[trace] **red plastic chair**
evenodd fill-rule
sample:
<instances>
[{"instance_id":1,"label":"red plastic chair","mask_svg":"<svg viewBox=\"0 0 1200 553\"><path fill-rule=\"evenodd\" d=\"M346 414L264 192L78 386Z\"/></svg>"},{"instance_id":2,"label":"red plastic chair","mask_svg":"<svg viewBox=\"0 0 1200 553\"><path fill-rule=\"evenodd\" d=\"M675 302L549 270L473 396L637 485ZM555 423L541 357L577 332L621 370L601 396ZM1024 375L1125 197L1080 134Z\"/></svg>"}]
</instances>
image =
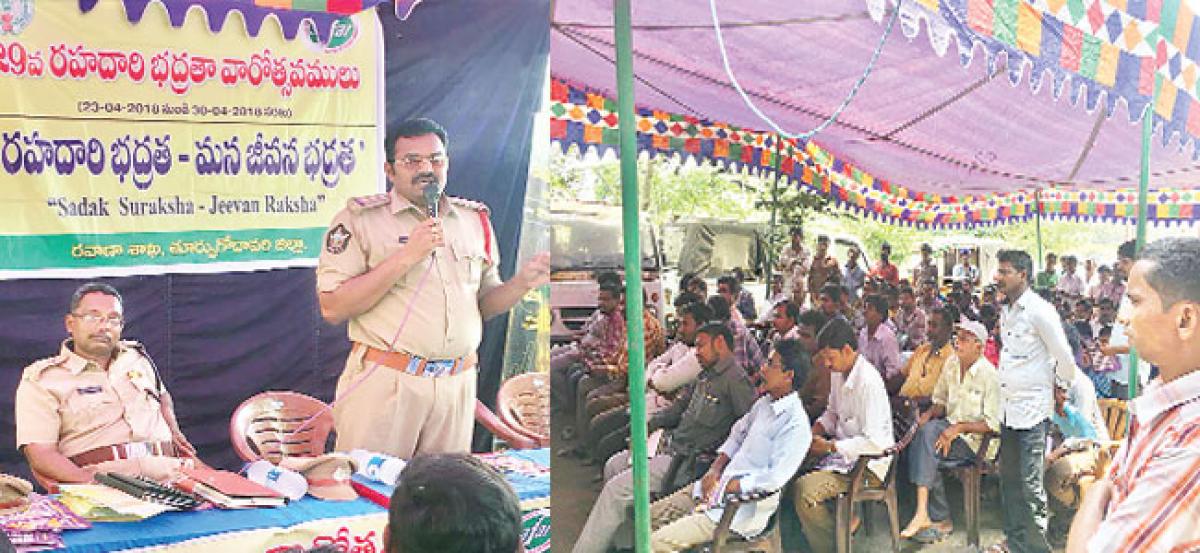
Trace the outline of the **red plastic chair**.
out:
<instances>
[{"instance_id":1,"label":"red plastic chair","mask_svg":"<svg viewBox=\"0 0 1200 553\"><path fill-rule=\"evenodd\" d=\"M252 396L236 408L230 420L230 436L235 451L244 462L265 459L276 464L284 457L313 457L325 454L328 437L333 428L332 412L324 402L303 394L284 391L269 391Z\"/></svg>"},{"instance_id":2,"label":"red plastic chair","mask_svg":"<svg viewBox=\"0 0 1200 553\"><path fill-rule=\"evenodd\" d=\"M495 435L503 440L510 446L517 449L529 449L547 447L550 442L549 422L550 402L549 377L544 373L531 372L511 377L502 384L497 399L497 409L498 415L477 400L476 407L476 420Z\"/></svg>"},{"instance_id":3,"label":"red plastic chair","mask_svg":"<svg viewBox=\"0 0 1200 553\"><path fill-rule=\"evenodd\" d=\"M498 394L497 405L500 417L510 426L518 431L535 439L544 446L549 444L550 436L550 391L548 374L532 372L514 376L504 382Z\"/></svg>"}]
</instances>

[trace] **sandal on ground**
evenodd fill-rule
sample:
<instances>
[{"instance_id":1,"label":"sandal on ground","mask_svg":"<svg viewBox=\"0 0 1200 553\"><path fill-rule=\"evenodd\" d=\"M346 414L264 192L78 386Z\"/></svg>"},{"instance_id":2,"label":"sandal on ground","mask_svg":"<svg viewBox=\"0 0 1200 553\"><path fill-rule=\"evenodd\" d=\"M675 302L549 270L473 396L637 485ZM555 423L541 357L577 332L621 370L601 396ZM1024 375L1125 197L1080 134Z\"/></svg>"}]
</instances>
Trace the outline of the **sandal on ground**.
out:
<instances>
[{"instance_id":1,"label":"sandal on ground","mask_svg":"<svg viewBox=\"0 0 1200 553\"><path fill-rule=\"evenodd\" d=\"M935 521L916 529L916 530L907 535L909 528L907 527L899 534L902 539L913 539L918 535L927 530L933 528L937 530L944 535L948 535L952 533L953 529L953 523L947 520L948 521Z\"/></svg>"},{"instance_id":2,"label":"sandal on ground","mask_svg":"<svg viewBox=\"0 0 1200 553\"><path fill-rule=\"evenodd\" d=\"M935 526L929 526L916 533L911 539L919 543L926 545L933 544L939 542L947 537L947 534L941 529Z\"/></svg>"},{"instance_id":3,"label":"sandal on ground","mask_svg":"<svg viewBox=\"0 0 1200 553\"><path fill-rule=\"evenodd\" d=\"M930 528L933 526L927 525L919 528L909 534L907 531L910 529L907 527L903 530L899 534L902 539L911 539L925 530Z\"/></svg>"}]
</instances>

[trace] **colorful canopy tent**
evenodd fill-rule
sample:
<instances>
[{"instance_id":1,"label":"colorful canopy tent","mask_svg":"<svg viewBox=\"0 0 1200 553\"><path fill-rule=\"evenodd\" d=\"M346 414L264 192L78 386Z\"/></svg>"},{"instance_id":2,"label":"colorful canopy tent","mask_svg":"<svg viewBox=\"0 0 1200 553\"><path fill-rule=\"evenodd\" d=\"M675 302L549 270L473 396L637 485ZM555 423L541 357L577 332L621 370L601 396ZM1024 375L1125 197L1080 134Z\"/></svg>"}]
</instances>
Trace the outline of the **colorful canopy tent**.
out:
<instances>
[{"instance_id":1,"label":"colorful canopy tent","mask_svg":"<svg viewBox=\"0 0 1200 553\"><path fill-rule=\"evenodd\" d=\"M1038 189L1046 217L1131 223L1136 219L1139 126L1133 123L1152 94L1155 72L1180 75L1164 86L1154 114L1165 137L1151 146L1151 223L1190 222L1200 217L1200 195L1191 190L1196 172L1194 136L1200 114L1194 91L1171 93L1169 83L1194 81L1194 62L1200 43L1194 16L1184 8L1152 14L1134 1L1117 12L1105 2L998 2L993 11L978 1L910 2L902 4L898 28L911 35L924 26L930 40L888 38L869 78L836 122L812 140L786 140L781 168L784 175L869 216L899 224L954 228L1033 219ZM707 6L677 0L637 5L633 15L635 90L639 149L656 154L670 152L769 171L777 134L752 112L729 84ZM757 105L787 131L810 130L830 115L861 75L885 28L874 20L883 15L883 6L851 0L834 3L811 0L781 4L772 2L719 3L718 12L733 72ZM561 144L605 148L616 145L612 39L608 1L586 0L559 5L553 22L553 138ZM1091 21L1103 19L1102 34L1121 43L1122 49L1093 35ZM1048 14L1073 14L1082 9L1081 20L1058 21ZM941 56L952 42L960 48L960 56ZM1171 21L1149 26L1138 14ZM1144 57L1146 41L1163 44ZM945 23L947 13L959 18L960 25ZM1073 23L1086 23L1088 32L1074 30Z\"/></svg>"},{"instance_id":2,"label":"colorful canopy tent","mask_svg":"<svg viewBox=\"0 0 1200 553\"><path fill-rule=\"evenodd\" d=\"M745 2L720 6L727 14L721 24L716 1L710 1L711 16L681 0L640 5L636 15L625 0L614 2L614 26L607 25L607 1L568 4L553 15L555 72L552 138L562 145L604 149L628 143L651 154L672 153L777 173L874 218L907 225L965 227L1046 216L1130 222L1137 213L1139 244L1147 217L1157 222L1190 222L1199 217L1192 175L1200 120L1195 83L1200 36L1193 47L1194 15L1177 1L1161 3L1089 0L1045 1L927 0L895 8L910 39L925 24L935 56L920 42L871 44L888 0L868 0L868 13L846 4ZM644 408L640 361L641 306L631 301L629 319L636 535L639 550L647 550L649 529L644 451ZM621 155L628 238L637 238L636 176L628 150ZM953 37L968 70L976 45L987 53L987 65L955 74L941 57ZM1136 126L1108 120L1123 108L1131 123L1141 118L1147 105L1154 107L1138 138ZM1154 177L1156 210L1147 214L1147 186ZM864 86L858 75L868 59L875 70ZM1053 81L1051 94L1036 94L1047 74ZM1164 131L1158 145L1149 140L1155 123ZM830 124L813 143L805 131ZM843 112L846 90L854 90L852 108ZM614 63L619 102L611 102ZM1011 88L995 85L1006 68ZM1035 94L1015 89L1026 78ZM641 297L635 280L626 296ZM647 107L633 111L633 94ZM1139 167L1137 190L1132 189L1135 165ZM1071 102L1057 102L1065 88ZM1088 114L1077 108L1084 96ZM754 132L770 125L776 132Z\"/></svg>"}]
</instances>

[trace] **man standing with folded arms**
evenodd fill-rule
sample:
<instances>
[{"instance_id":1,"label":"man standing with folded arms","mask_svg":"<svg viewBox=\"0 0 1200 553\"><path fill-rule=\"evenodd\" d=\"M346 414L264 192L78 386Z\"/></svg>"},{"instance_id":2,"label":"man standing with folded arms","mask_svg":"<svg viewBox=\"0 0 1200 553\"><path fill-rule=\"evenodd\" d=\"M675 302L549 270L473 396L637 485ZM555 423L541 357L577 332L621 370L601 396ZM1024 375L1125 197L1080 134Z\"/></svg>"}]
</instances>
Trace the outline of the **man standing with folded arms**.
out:
<instances>
[{"instance_id":1,"label":"man standing with folded arms","mask_svg":"<svg viewBox=\"0 0 1200 553\"><path fill-rule=\"evenodd\" d=\"M352 199L335 217L325 237L317 271L317 287L322 317L334 324L349 320L348 333L353 345L343 373L338 382L334 415L338 450L362 448L408 459L419 453L469 452L474 419L477 354L484 321L509 310L530 290L549 282L549 253L538 254L508 282L501 282L498 270L500 261L487 206L467 200L442 196L449 167L446 130L430 119L413 119L401 123L387 134L385 171L391 192Z\"/></svg>"},{"instance_id":2,"label":"man standing with folded arms","mask_svg":"<svg viewBox=\"0 0 1200 553\"><path fill-rule=\"evenodd\" d=\"M1070 385L1078 371L1059 316L1054 306L1042 299L1030 286L1032 262L1026 251L1002 250L998 255L999 266L994 279L1007 300L1001 311L1002 347L998 369L1000 381L1001 419L1000 469L1003 524L1007 541L993 546L992 550L1049 553L1050 549L1046 534L1048 520L1043 476L1046 439L1054 404L1053 396L1056 379Z\"/></svg>"}]
</instances>

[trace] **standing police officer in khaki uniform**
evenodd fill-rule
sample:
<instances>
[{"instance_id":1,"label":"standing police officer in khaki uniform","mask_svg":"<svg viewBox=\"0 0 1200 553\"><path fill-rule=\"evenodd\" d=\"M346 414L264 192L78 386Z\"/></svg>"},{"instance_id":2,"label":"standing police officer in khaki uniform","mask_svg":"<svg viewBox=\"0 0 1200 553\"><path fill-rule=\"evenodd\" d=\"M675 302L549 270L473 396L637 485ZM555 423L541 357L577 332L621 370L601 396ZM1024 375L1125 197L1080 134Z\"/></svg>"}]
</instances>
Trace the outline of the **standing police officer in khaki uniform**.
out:
<instances>
[{"instance_id":1,"label":"standing police officer in khaki uniform","mask_svg":"<svg viewBox=\"0 0 1200 553\"><path fill-rule=\"evenodd\" d=\"M65 483L90 482L96 472L116 472L166 480L178 467L196 465L195 450L178 428L171 400L153 364L137 342L119 340L124 323L122 298L113 287L93 282L76 289L64 322L71 337L62 344L60 355L35 362L25 369L15 399L17 447L23 452L35 473L52 480Z\"/></svg>"},{"instance_id":2,"label":"standing police officer in khaki uniform","mask_svg":"<svg viewBox=\"0 0 1200 553\"><path fill-rule=\"evenodd\" d=\"M441 195L449 166L446 131L430 119L411 119L388 132L385 171L391 186L390 193L352 199L335 217L327 233L316 274L322 317L334 324L349 320L348 333L353 345L343 373L338 382L334 415L338 450L361 448L407 458L419 453L469 452L476 399L476 349L481 341L483 321L511 309L526 292L549 281L549 253L538 254L508 282L501 282L498 271L499 259L486 205ZM431 217L428 201L437 202L437 217Z\"/></svg>"}]
</instances>

